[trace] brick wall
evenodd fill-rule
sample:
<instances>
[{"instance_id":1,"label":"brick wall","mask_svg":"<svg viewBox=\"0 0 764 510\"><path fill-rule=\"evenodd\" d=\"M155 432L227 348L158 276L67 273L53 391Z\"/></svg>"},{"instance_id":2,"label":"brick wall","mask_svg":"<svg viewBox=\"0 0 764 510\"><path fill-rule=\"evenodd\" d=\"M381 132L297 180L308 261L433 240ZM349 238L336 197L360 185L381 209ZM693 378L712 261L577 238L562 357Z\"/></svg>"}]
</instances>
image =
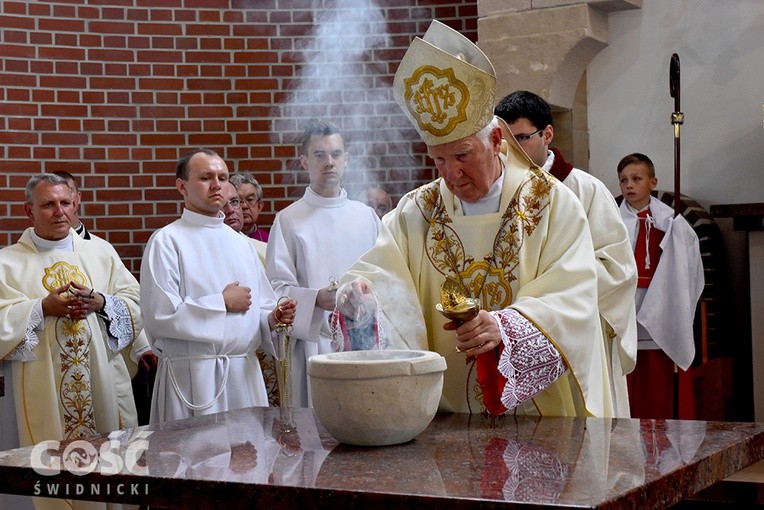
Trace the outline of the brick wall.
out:
<instances>
[{"instance_id":1,"label":"brick wall","mask_svg":"<svg viewBox=\"0 0 764 510\"><path fill-rule=\"evenodd\" d=\"M327 0L312 2L305 0L107 0L18 1L3 0L0 11L0 246L15 242L29 223L23 212L23 187L31 174L64 170L80 176L83 194L82 217L89 229L113 243L128 267L137 274L143 247L153 231L177 218L182 208L174 183L174 162L190 148L205 146L217 149L232 171L252 171L263 186L267 203L259 223L270 226L275 212L300 197L308 178L297 162L296 146L303 121L310 117L330 117L345 130L351 158L345 180L352 193L373 180L389 187L397 196L434 176L417 136L392 100L390 86L398 63L413 36L423 34L432 19L438 19L477 40L477 0Z\"/></svg>"}]
</instances>

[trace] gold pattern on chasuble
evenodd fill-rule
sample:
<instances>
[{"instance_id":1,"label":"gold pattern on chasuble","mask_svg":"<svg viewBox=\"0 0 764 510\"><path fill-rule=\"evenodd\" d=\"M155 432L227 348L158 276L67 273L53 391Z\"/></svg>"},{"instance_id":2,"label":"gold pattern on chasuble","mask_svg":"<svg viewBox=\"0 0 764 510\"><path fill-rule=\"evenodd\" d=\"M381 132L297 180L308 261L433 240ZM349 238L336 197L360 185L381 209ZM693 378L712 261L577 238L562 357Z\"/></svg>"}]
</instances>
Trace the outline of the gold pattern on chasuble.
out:
<instances>
[{"instance_id":1,"label":"gold pattern on chasuble","mask_svg":"<svg viewBox=\"0 0 764 510\"><path fill-rule=\"evenodd\" d=\"M88 282L86 276L82 273L78 267L63 261L59 261L49 268L45 268L42 283L45 289L49 292L66 285L73 281L80 284L84 285Z\"/></svg>"},{"instance_id":2,"label":"gold pattern on chasuble","mask_svg":"<svg viewBox=\"0 0 764 510\"><path fill-rule=\"evenodd\" d=\"M466 110L470 100L469 88L461 80L457 79L452 68L442 69L428 65L417 67L411 77L404 79L405 90L404 95L407 106L411 111L421 130L426 131L436 136L444 136L452 132L456 126L467 119Z\"/></svg>"},{"instance_id":3,"label":"gold pattern on chasuble","mask_svg":"<svg viewBox=\"0 0 764 510\"><path fill-rule=\"evenodd\" d=\"M492 245L492 252L478 258L467 251L462 240L452 226L453 222L443 204L439 191L440 179L417 190L415 199L423 215L429 221L429 231L426 237L426 252L431 263L440 273L461 283L471 297L479 298L485 310L500 310L510 305L513 299L511 283L517 279L515 271L519 263L519 254L526 238L532 235L542 219L542 214L549 202L549 193L554 183L542 171L530 170L530 177L519 186L503 215Z\"/></svg>"},{"instance_id":4,"label":"gold pattern on chasuble","mask_svg":"<svg viewBox=\"0 0 764 510\"><path fill-rule=\"evenodd\" d=\"M451 226L452 222L442 202L439 179L412 192L413 196L423 216L429 222L429 230L426 236L426 252L431 263L444 276L458 280L470 295L481 300L482 308L488 310L500 310L510 305L514 299L510 284L517 279L515 272L520 261L519 253L526 239L533 234L543 218L543 213L549 204L550 192L556 182L539 169L533 167L529 172L529 178L519 186L503 215L502 220L494 239L492 252L478 259L467 252L461 238ZM472 404L482 405L482 390L475 378L475 366L469 368L467 381L468 405L472 410ZM474 363L474 359L467 358L468 365Z\"/></svg>"},{"instance_id":5,"label":"gold pattern on chasuble","mask_svg":"<svg viewBox=\"0 0 764 510\"><path fill-rule=\"evenodd\" d=\"M87 321L76 321L63 317L56 320L55 336L59 353L61 377L59 392L59 398L63 413L64 439L73 439L91 436L96 433L91 386L90 352L91 334ZM66 285L73 281L85 285L88 280L79 268L63 261L59 261L44 270L43 285L49 292Z\"/></svg>"}]
</instances>

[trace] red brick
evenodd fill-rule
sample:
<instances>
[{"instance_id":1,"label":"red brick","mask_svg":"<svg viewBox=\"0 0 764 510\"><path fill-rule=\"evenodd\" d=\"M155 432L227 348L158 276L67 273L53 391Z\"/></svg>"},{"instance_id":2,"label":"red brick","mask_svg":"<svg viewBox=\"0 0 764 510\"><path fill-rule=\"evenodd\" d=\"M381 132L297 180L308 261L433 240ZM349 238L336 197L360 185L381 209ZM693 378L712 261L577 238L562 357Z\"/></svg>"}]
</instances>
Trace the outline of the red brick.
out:
<instances>
[{"instance_id":1,"label":"red brick","mask_svg":"<svg viewBox=\"0 0 764 510\"><path fill-rule=\"evenodd\" d=\"M151 46L151 39L147 37L141 36L128 36L126 42L126 47L134 50L150 48Z\"/></svg>"},{"instance_id":2,"label":"red brick","mask_svg":"<svg viewBox=\"0 0 764 510\"><path fill-rule=\"evenodd\" d=\"M175 23L159 23L154 22L150 23L137 23L137 33L144 35L183 35L183 26Z\"/></svg>"},{"instance_id":3,"label":"red brick","mask_svg":"<svg viewBox=\"0 0 764 510\"><path fill-rule=\"evenodd\" d=\"M82 131L82 121L79 119L59 119L57 129L60 131Z\"/></svg>"},{"instance_id":4,"label":"red brick","mask_svg":"<svg viewBox=\"0 0 764 510\"><path fill-rule=\"evenodd\" d=\"M138 138L135 134L117 133L93 133L91 136L93 145L101 145L105 146L122 145L131 146L136 144Z\"/></svg>"},{"instance_id":5,"label":"red brick","mask_svg":"<svg viewBox=\"0 0 764 510\"><path fill-rule=\"evenodd\" d=\"M85 22L81 20L62 18L38 18L37 28L42 31L61 32L85 32ZM100 30L91 30L93 32L100 32Z\"/></svg>"},{"instance_id":6,"label":"red brick","mask_svg":"<svg viewBox=\"0 0 764 510\"><path fill-rule=\"evenodd\" d=\"M8 146L7 149L7 154L5 157L13 159L31 159L31 148L27 146L23 146L19 147L15 146Z\"/></svg>"},{"instance_id":7,"label":"red brick","mask_svg":"<svg viewBox=\"0 0 764 510\"><path fill-rule=\"evenodd\" d=\"M83 130L91 132L99 132L105 130L105 122L101 119L85 119L83 122Z\"/></svg>"},{"instance_id":8,"label":"red brick","mask_svg":"<svg viewBox=\"0 0 764 510\"><path fill-rule=\"evenodd\" d=\"M89 61L102 61L111 62L116 61L129 62L133 62L134 58L133 52L129 50L121 50L111 47L107 49L89 49L87 52ZM106 45L106 41L104 41L105 47Z\"/></svg>"},{"instance_id":9,"label":"red brick","mask_svg":"<svg viewBox=\"0 0 764 510\"><path fill-rule=\"evenodd\" d=\"M139 78L138 83L138 88L142 90L184 90L185 86L184 79L173 79L163 78L159 79L149 78Z\"/></svg>"},{"instance_id":10,"label":"red brick","mask_svg":"<svg viewBox=\"0 0 764 510\"><path fill-rule=\"evenodd\" d=\"M26 31L18 30L11 30L5 29L3 32L3 38L6 43L27 44L28 40L28 35Z\"/></svg>"},{"instance_id":11,"label":"red brick","mask_svg":"<svg viewBox=\"0 0 764 510\"><path fill-rule=\"evenodd\" d=\"M187 82L188 88L192 90L229 90L233 88L231 80L227 79L205 79L188 79Z\"/></svg>"},{"instance_id":12,"label":"red brick","mask_svg":"<svg viewBox=\"0 0 764 510\"><path fill-rule=\"evenodd\" d=\"M158 134L139 134L139 142L144 145L168 146L167 145L177 146L185 144L185 135L173 133L162 133Z\"/></svg>"},{"instance_id":13,"label":"red brick","mask_svg":"<svg viewBox=\"0 0 764 510\"><path fill-rule=\"evenodd\" d=\"M232 136L227 133L204 133L200 134L188 134L188 144L196 146L229 146L232 142Z\"/></svg>"},{"instance_id":14,"label":"red brick","mask_svg":"<svg viewBox=\"0 0 764 510\"><path fill-rule=\"evenodd\" d=\"M83 117L87 116L88 107L83 105L46 104L40 106L40 113L45 116L66 117Z\"/></svg>"},{"instance_id":15,"label":"red brick","mask_svg":"<svg viewBox=\"0 0 764 510\"><path fill-rule=\"evenodd\" d=\"M48 45L52 44L53 37L51 33L43 32L34 32L29 35L31 45Z\"/></svg>"},{"instance_id":16,"label":"red brick","mask_svg":"<svg viewBox=\"0 0 764 510\"><path fill-rule=\"evenodd\" d=\"M137 108L129 105L105 105L101 106L95 105L90 107L90 115L98 117L112 117L116 118L133 117L137 116Z\"/></svg>"},{"instance_id":17,"label":"red brick","mask_svg":"<svg viewBox=\"0 0 764 510\"><path fill-rule=\"evenodd\" d=\"M175 51L145 50L137 51L137 60L143 62L171 62L178 63L182 62L184 57L183 53Z\"/></svg>"},{"instance_id":18,"label":"red brick","mask_svg":"<svg viewBox=\"0 0 764 510\"><path fill-rule=\"evenodd\" d=\"M97 147L85 147L83 151L83 158L87 160L104 159L106 153L105 149Z\"/></svg>"},{"instance_id":19,"label":"red brick","mask_svg":"<svg viewBox=\"0 0 764 510\"><path fill-rule=\"evenodd\" d=\"M68 133L64 132L59 132L51 133L45 132L41 134L41 143L52 145L83 145L88 143L88 135L84 133L80 133L72 132Z\"/></svg>"},{"instance_id":20,"label":"red brick","mask_svg":"<svg viewBox=\"0 0 764 510\"><path fill-rule=\"evenodd\" d=\"M88 31L91 32L106 34L134 34L136 26L132 23L112 21L90 21L88 27Z\"/></svg>"},{"instance_id":21,"label":"red brick","mask_svg":"<svg viewBox=\"0 0 764 510\"><path fill-rule=\"evenodd\" d=\"M12 73L28 73L30 69L30 62L27 60L7 59L5 62L5 71Z\"/></svg>"},{"instance_id":22,"label":"red brick","mask_svg":"<svg viewBox=\"0 0 764 510\"><path fill-rule=\"evenodd\" d=\"M7 89L5 100L13 102L29 102L31 94L30 90L26 89Z\"/></svg>"},{"instance_id":23,"label":"red brick","mask_svg":"<svg viewBox=\"0 0 764 510\"><path fill-rule=\"evenodd\" d=\"M0 54L6 56L22 58L36 58L36 48L32 46L28 45L12 44L0 44Z\"/></svg>"}]
</instances>

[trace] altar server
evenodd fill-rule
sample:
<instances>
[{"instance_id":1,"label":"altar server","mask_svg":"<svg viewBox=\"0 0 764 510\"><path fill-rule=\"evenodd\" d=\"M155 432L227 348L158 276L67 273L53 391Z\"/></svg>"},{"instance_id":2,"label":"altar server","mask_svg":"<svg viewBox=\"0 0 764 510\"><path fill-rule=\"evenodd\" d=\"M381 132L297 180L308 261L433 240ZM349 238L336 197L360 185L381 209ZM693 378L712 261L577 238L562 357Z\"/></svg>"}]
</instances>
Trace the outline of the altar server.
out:
<instances>
[{"instance_id":1,"label":"altar server","mask_svg":"<svg viewBox=\"0 0 764 510\"><path fill-rule=\"evenodd\" d=\"M638 355L636 369L629 377L629 391L632 408L632 416L642 418L674 418L674 364L684 372L689 368L695 356L693 326L696 307L705 283L698 236L682 215L675 216L673 209L650 194L657 185L654 164L647 155L636 153L624 157L618 164L619 184L624 198L620 210L630 236L638 269L638 286L636 294L638 333ZM692 398L689 388L687 398Z\"/></svg>"},{"instance_id":2,"label":"altar server","mask_svg":"<svg viewBox=\"0 0 764 510\"><path fill-rule=\"evenodd\" d=\"M147 244L141 265L141 287L142 307L147 335L160 359L152 401L151 422L155 423L252 406L268 406L268 400L261 370L255 351L259 346L271 354L275 354L271 333L278 325L291 323L294 317L294 301L284 302L278 306L252 243L226 225L221 210L227 201L222 189L228 178L228 167L212 149L198 149L187 154L178 161L176 172L176 186L183 198L185 207L181 218L154 233Z\"/></svg>"},{"instance_id":3,"label":"altar server","mask_svg":"<svg viewBox=\"0 0 764 510\"><path fill-rule=\"evenodd\" d=\"M332 282L337 279L367 250L373 246L378 236L380 221L373 209L358 201L349 199L346 190L341 187L341 182L348 160L344 139L338 127L330 122L314 120L309 122L303 134L300 161L302 166L308 173L309 183L302 198L277 213L271 230L266 253L266 271L277 295L294 297L298 302L294 331L291 383L295 407L307 407L311 405L309 383L306 371L307 358L315 354L330 352L331 335L328 317L335 304L335 287Z\"/></svg>"}]
</instances>

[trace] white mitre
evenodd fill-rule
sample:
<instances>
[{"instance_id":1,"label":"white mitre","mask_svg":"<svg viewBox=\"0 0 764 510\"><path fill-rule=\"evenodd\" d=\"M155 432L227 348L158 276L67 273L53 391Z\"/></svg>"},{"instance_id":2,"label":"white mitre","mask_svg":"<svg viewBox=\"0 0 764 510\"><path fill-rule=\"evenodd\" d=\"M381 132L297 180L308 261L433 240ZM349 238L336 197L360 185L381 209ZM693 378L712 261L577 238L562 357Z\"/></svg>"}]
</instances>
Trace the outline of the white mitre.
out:
<instances>
[{"instance_id":1,"label":"white mitre","mask_svg":"<svg viewBox=\"0 0 764 510\"><path fill-rule=\"evenodd\" d=\"M427 145L439 145L455 141L476 133L486 126L493 118L496 76L493 66L483 52L473 43L461 34L434 19L423 38L415 38L401 61L395 76L393 86L394 97Z\"/></svg>"}]
</instances>

